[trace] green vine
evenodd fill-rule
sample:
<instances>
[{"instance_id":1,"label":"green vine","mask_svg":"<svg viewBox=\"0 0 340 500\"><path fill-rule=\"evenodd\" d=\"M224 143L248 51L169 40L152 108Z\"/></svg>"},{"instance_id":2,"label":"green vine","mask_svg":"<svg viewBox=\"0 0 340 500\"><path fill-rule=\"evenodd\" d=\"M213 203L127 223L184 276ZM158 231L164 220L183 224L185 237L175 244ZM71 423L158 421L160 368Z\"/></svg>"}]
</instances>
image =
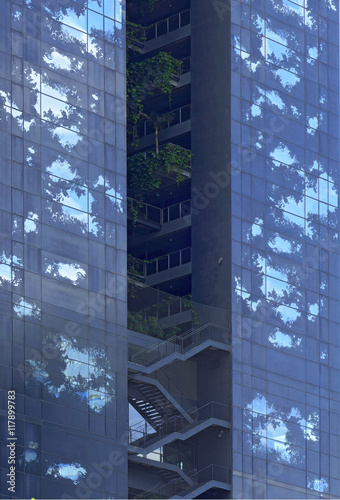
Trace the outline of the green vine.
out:
<instances>
[{"instance_id":1,"label":"green vine","mask_svg":"<svg viewBox=\"0 0 340 500\"><path fill-rule=\"evenodd\" d=\"M140 276L139 272L135 269L135 265L134 264L136 260L140 263L141 267L144 264L151 264L156 262L159 260L159 256L152 259L136 259L130 254L128 254L128 266L127 268L129 276L132 280L141 282L140 281Z\"/></svg>"},{"instance_id":2,"label":"green vine","mask_svg":"<svg viewBox=\"0 0 340 500\"><path fill-rule=\"evenodd\" d=\"M146 196L160 187L162 181L158 172L175 173L178 184L186 178L181 171L187 169L191 161L192 155L190 151L170 143L158 148L158 132L162 127L162 121L170 121L170 116L150 117L144 113L143 102L147 97L155 95L158 91L168 95L170 104L175 79L179 79L182 69L182 62L166 52L161 52L154 56L141 60L136 60L135 56L147 38L147 28L127 21L127 36L129 43L129 54L127 66L128 136L132 143L136 127L142 116L154 124L156 140L156 150L131 155L128 159L128 184L135 200L128 199L128 210L133 216L135 225ZM156 337L166 339L177 334L181 329L175 326L164 327L158 318L159 314L171 305L181 300L184 308L191 311L194 325L198 324L197 315L194 310L190 297L186 298L170 296L161 302L145 308L140 311L128 311L128 327L132 330ZM128 296L132 301L137 300L140 277L139 271L134 268L133 257L128 255L128 271L129 275ZM144 15L153 9L156 0L140 0L141 13Z\"/></svg>"},{"instance_id":3,"label":"green vine","mask_svg":"<svg viewBox=\"0 0 340 500\"><path fill-rule=\"evenodd\" d=\"M152 336L165 339L180 333L180 328L175 326L168 327L164 327L158 318L159 313L163 313L164 317L167 316L166 311L168 307L175 304L180 301L182 302L183 309L191 312L192 316L192 326L194 327L199 324L198 315L195 310L194 306L191 299L191 295L184 297L173 296L169 295L168 297L155 304L133 312L130 310L128 314L128 328L132 330ZM133 300L137 298L138 290L140 285L136 285L138 280L136 272L134 277L128 282L128 297ZM127 260L131 262L132 256Z\"/></svg>"},{"instance_id":4,"label":"green vine","mask_svg":"<svg viewBox=\"0 0 340 500\"><path fill-rule=\"evenodd\" d=\"M156 55L143 61L129 63L128 70L127 94L130 101L135 102L141 102L143 95L152 95L155 90L158 89L165 93L171 94L173 85L171 81L175 78L179 78L181 73L182 61L176 59L170 54L166 52L161 52Z\"/></svg>"},{"instance_id":5,"label":"green vine","mask_svg":"<svg viewBox=\"0 0 340 500\"><path fill-rule=\"evenodd\" d=\"M132 136L140 116L143 112L143 106L142 101L149 95L153 95L157 89L169 95L169 101L171 98L174 78L180 78L182 61L176 59L170 54L166 52L161 52L156 55L143 61L133 62L129 62L127 66L127 90L128 112L128 132L130 137Z\"/></svg>"},{"instance_id":6,"label":"green vine","mask_svg":"<svg viewBox=\"0 0 340 500\"><path fill-rule=\"evenodd\" d=\"M159 321L157 317L150 317L146 320L141 314L134 312L128 312L128 329L135 331L154 337L163 339L167 339L175 335L179 330L179 328L175 326L168 327L164 327Z\"/></svg>"},{"instance_id":7,"label":"green vine","mask_svg":"<svg viewBox=\"0 0 340 500\"><path fill-rule=\"evenodd\" d=\"M147 38L146 37L147 29L140 25L127 20L126 25L126 36L128 40L133 44L135 43L143 45ZM134 50L133 45L129 47L133 50Z\"/></svg>"},{"instance_id":8,"label":"green vine","mask_svg":"<svg viewBox=\"0 0 340 500\"><path fill-rule=\"evenodd\" d=\"M151 11L155 8L154 7L156 0L140 0L141 14L143 16L147 14L148 13L153 12Z\"/></svg>"},{"instance_id":9,"label":"green vine","mask_svg":"<svg viewBox=\"0 0 340 500\"><path fill-rule=\"evenodd\" d=\"M128 158L128 184L134 195L137 200L142 202L147 194L153 191L159 187L161 183L161 179L157 174L162 170L168 174L172 173L176 173L176 181L178 184L186 178L181 171L187 169L191 161L192 155L191 151L174 144L169 143L160 148L158 155L154 149L146 153L140 153L133 155Z\"/></svg>"}]
</instances>

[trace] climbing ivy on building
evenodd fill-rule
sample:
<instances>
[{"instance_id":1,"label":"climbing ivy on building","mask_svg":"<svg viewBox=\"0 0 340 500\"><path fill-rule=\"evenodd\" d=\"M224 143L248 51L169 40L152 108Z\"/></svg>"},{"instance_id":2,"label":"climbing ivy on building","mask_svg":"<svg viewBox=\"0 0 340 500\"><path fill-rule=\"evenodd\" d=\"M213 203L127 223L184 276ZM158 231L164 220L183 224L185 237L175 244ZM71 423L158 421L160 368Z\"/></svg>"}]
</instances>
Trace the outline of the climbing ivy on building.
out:
<instances>
[{"instance_id":1,"label":"climbing ivy on building","mask_svg":"<svg viewBox=\"0 0 340 500\"><path fill-rule=\"evenodd\" d=\"M144 112L143 102L147 97L153 95L157 90L162 92L168 94L170 100L173 87L174 79L180 78L182 61L178 60L168 53L161 52L154 56L141 61L133 62L129 61L127 65L127 90L128 112L128 134L131 142L137 123Z\"/></svg>"},{"instance_id":2,"label":"climbing ivy on building","mask_svg":"<svg viewBox=\"0 0 340 500\"><path fill-rule=\"evenodd\" d=\"M146 195L159 187L161 183L161 179L157 174L162 171L168 174L175 172L177 183L182 182L185 178L181 172L189 167L192 156L191 151L174 144L169 143L160 148L158 154L154 149L145 153L140 153L132 155L128 158L128 184L135 198L140 201L144 200Z\"/></svg>"}]
</instances>

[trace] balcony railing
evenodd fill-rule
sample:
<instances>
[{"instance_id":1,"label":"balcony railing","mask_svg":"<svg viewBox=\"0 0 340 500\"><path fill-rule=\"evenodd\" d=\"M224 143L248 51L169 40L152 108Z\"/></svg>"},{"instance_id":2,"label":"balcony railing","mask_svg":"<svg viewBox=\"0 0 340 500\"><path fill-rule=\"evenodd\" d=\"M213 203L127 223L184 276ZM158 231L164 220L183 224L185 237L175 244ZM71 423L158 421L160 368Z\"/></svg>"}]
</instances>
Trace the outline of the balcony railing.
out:
<instances>
[{"instance_id":1,"label":"balcony railing","mask_svg":"<svg viewBox=\"0 0 340 500\"><path fill-rule=\"evenodd\" d=\"M162 223L166 223L186 216L191 214L191 200L188 200L181 202L170 206L163 209L162 216Z\"/></svg>"},{"instance_id":2,"label":"balcony railing","mask_svg":"<svg viewBox=\"0 0 340 500\"><path fill-rule=\"evenodd\" d=\"M191 59L190 57L186 57L181 59L182 62L181 73L183 75L190 72L191 70Z\"/></svg>"},{"instance_id":3,"label":"balcony railing","mask_svg":"<svg viewBox=\"0 0 340 500\"><path fill-rule=\"evenodd\" d=\"M163 167L165 166L161 164L164 160L164 154L166 158L166 156L175 152L177 155L178 163L171 165L175 172L176 171L180 172L187 171L191 171L192 166L191 159L192 156L190 150L181 147L170 142L168 142L159 148L158 165L161 172ZM146 151L130 156L131 161L137 159L138 162L142 163L146 160L153 157L155 160L155 154L156 150L155 147ZM135 138L140 137L138 128ZM144 134L143 130L140 131ZM153 131L154 134L154 128Z\"/></svg>"},{"instance_id":4,"label":"balcony railing","mask_svg":"<svg viewBox=\"0 0 340 500\"><path fill-rule=\"evenodd\" d=\"M146 28L146 37L148 41L154 39L172 32L176 30L184 27L190 24L190 10L186 10L170 17L164 19Z\"/></svg>"},{"instance_id":5,"label":"balcony railing","mask_svg":"<svg viewBox=\"0 0 340 500\"><path fill-rule=\"evenodd\" d=\"M135 218L155 223L160 225L186 216L191 214L191 201L189 200L172 205L163 209L144 202L141 202L132 198L128 198L128 202L127 206L128 210L128 215Z\"/></svg>"},{"instance_id":6,"label":"balcony railing","mask_svg":"<svg viewBox=\"0 0 340 500\"><path fill-rule=\"evenodd\" d=\"M148 320L154 318L161 320L185 312L189 312L193 313L193 306L190 297L180 297L172 296L171 300L159 302L156 303L152 306L143 308L138 310L138 314L145 320ZM138 271L133 271L133 274L142 280L144 279L144 276L138 275ZM132 350L134 354L137 350Z\"/></svg>"},{"instance_id":7,"label":"balcony railing","mask_svg":"<svg viewBox=\"0 0 340 500\"><path fill-rule=\"evenodd\" d=\"M151 275L170 269L180 266L187 263L191 262L191 247L187 248L158 257L149 261L142 260L135 258L131 259L132 271L133 273L139 276L145 277Z\"/></svg>"},{"instance_id":8,"label":"balcony railing","mask_svg":"<svg viewBox=\"0 0 340 500\"><path fill-rule=\"evenodd\" d=\"M191 105L186 105L169 111L169 113L173 118L167 121L167 122L163 128L169 128L173 126L184 122L190 120L191 116ZM155 133L154 127L148 121L144 121L137 126L138 138L144 137Z\"/></svg>"},{"instance_id":9,"label":"balcony railing","mask_svg":"<svg viewBox=\"0 0 340 500\"><path fill-rule=\"evenodd\" d=\"M157 224L162 224L162 209L158 207L130 198L128 198L127 210L128 216L135 218L133 219L138 219L143 220Z\"/></svg>"}]
</instances>

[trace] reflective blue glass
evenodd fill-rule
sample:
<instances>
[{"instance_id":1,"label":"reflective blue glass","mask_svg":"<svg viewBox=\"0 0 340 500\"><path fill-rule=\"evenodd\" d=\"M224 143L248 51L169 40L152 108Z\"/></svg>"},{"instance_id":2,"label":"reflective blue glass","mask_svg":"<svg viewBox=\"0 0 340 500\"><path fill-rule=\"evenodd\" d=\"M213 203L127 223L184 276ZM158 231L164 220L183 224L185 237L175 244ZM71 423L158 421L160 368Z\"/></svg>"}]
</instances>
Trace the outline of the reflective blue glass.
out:
<instances>
[{"instance_id":1,"label":"reflective blue glass","mask_svg":"<svg viewBox=\"0 0 340 500\"><path fill-rule=\"evenodd\" d=\"M120 1L88 0L65 1L5 0L1 3L0 56L0 210L0 272L1 342L0 367L1 379L7 382L1 386L1 404L6 400L7 388L17 391L17 495L23 498L47 498L80 497L123 498L127 490L127 454L122 453L127 418L125 404L127 397L125 384L116 382L126 375L126 316L116 312L125 310L127 296L116 289L117 275L126 280L126 269L106 260L106 252L117 245L116 235L126 231L126 215L122 200L126 197L125 162L117 164L119 179L116 184L115 157L125 157L125 143L119 137L125 133L125 116L118 113L119 131L115 143L116 109L105 109L105 101L115 108L115 97L125 107L125 51L123 6ZM0 462L0 492L3 497L9 492L2 476L8 472L7 463ZM105 479L94 467L95 458L100 463L105 459ZM120 345L121 358L118 365L115 353L107 346ZM125 238L118 242L120 255L126 255ZM109 41L111 50L106 65L104 40ZM95 484L90 480L94 473L100 478ZM1 414L1 426L8 423ZM25 415L35 420L25 422ZM6 443L1 442L1 448L6 450ZM1 440L6 440L5 433L1 433Z\"/></svg>"},{"instance_id":2,"label":"reflective blue glass","mask_svg":"<svg viewBox=\"0 0 340 500\"><path fill-rule=\"evenodd\" d=\"M338 2L267 0L253 4L239 2L231 9L232 81L231 115L234 121L232 139L232 162L237 174L232 177L233 245L233 308L236 325L242 325L233 336L234 416L243 415L243 425L234 441L234 498L307 498L326 494L336 497L340 495L339 477L331 463L339 463L339 450L329 450L328 443L339 439L339 428L328 423L339 411L339 387L340 359L337 355L339 337L329 332L339 331L339 254L338 239L339 221L338 206L339 184L338 145L339 140L338 71L339 49ZM246 382L237 375L245 372L251 376ZM249 456L249 460L238 460L240 452ZM330 404L321 398L321 391Z\"/></svg>"}]
</instances>

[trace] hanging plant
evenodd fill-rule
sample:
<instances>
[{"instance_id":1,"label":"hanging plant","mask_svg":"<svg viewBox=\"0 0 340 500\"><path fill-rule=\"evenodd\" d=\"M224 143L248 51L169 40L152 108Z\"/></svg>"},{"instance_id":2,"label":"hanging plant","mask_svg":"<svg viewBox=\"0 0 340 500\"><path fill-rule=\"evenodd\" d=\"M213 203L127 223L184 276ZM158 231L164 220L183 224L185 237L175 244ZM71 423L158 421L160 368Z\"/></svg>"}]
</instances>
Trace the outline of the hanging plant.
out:
<instances>
[{"instance_id":1,"label":"hanging plant","mask_svg":"<svg viewBox=\"0 0 340 500\"><path fill-rule=\"evenodd\" d=\"M127 91L128 113L128 132L131 137L136 125L143 111L143 106L142 102L147 96L152 95L158 90L169 95L169 100L171 100L171 96L174 80L179 78L181 73L182 61L176 59L170 54L166 52L161 52L156 55L143 61L135 62L129 62L127 66Z\"/></svg>"},{"instance_id":2,"label":"hanging plant","mask_svg":"<svg viewBox=\"0 0 340 500\"><path fill-rule=\"evenodd\" d=\"M146 195L160 187L161 180L158 174L162 170L169 174L175 172L177 184L181 182L186 178L180 170L187 169L191 161L192 155L191 151L174 144L169 143L160 148L158 153L154 150L144 153L140 153L133 155L128 158L128 184L135 198L140 201L144 200Z\"/></svg>"},{"instance_id":3,"label":"hanging plant","mask_svg":"<svg viewBox=\"0 0 340 500\"><path fill-rule=\"evenodd\" d=\"M143 16L153 11L156 0L140 0L140 4L141 14Z\"/></svg>"},{"instance_id":4,"label":"hanging plant","mask_svg":"<svg viewBox=\"0 0 340 500\"><path fill-rule=\"evenodd\" d=\"M160 323L157 317L151 317L146 319L140 314L136 312L128 312L128 329L139 332L147 335L165 340L175 335L179 330L179 328L175 326L165 327Z\"/></svg>"},{"instance_id":5,"label":"hanging plant","mask_svg":"<svg viewBox=\"0 0 340 500\"><path fill-rule=\"evenodd\" d=\"M134 47L143 46L146 39L147 28L145 28L138 24L130 22L132 21L127 21L126 24L126 37L127 39L130 43L129 48L135 51Z\"/></svg>"},{"instance_id":6,"label":"hanging plant","mask_svg":"<svg viewBox=\"0 0 340 500\"><path fill-rule=\"evenodd\" d=\"M128 313L128 328L132 330L152 336L165 339L175 335L180 332L180 328L175 326L164 327L158 317L158 315L177 303L176 302L181 301L185 310L191 311L192 315L192 326L194 327L199 324L198 317L191 300L191 296L184 297L170 296L158 303L138 311ZM135 292L133 291L128 296L133 299L136 298ZM134 288L134 284L130 283L129 287Z\"/></svg>"}]
</instances>

